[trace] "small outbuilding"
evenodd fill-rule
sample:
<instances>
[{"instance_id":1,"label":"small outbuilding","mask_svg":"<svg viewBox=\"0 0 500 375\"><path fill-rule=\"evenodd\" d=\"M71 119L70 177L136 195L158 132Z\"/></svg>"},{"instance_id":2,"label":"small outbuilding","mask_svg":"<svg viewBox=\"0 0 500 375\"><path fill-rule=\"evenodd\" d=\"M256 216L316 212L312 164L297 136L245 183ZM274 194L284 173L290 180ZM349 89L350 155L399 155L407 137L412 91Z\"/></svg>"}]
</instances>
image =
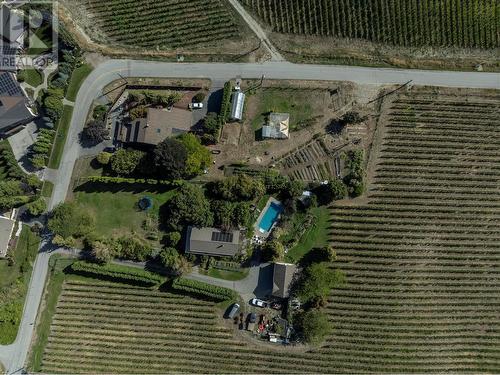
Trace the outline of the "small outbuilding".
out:
<instances>
[{"instance_id":1,"label":"small outbuilding","mask_svg":"<svg viewBox=\"0 0 500 375\"><path fill-rule=\"evenodd\" d=\"M289 139L289 127L290 115L287 113L271 113L269 116L268 124L263 126L262 131L262 137L269 139Z\"/></svg>"},{"instance_id":2,"label":"small outbuilding","mask_svg":"<svg viewBox=\"0 0 500 375\"><path fill-rule=\"evenodd\" d=\"M241 121L243 118L243 114L245 99L245 94L240 90L235 90L232 96L232 104L231 108L230 119L234 121Z\"/></svg>"},{"instance_id":3,"label":"small outbuilding","mask_svg":"<svg viewBox=\"0 0 500 375\"><path fill-rule=\"evenodd\" d=\"M273 271L273 281L272 296L280 298L289 298L289 290L294 277L296 271L296 267L294 264L284 263L275 263Z\"/></svg>"},{"instance_id":4,"label":"small outbuilding","mask_svg":"<svg viewBox=\"0 0 500 375\"><path fill-rule=\"evenodd\" d=\"M185 250L187 254L214 256L224 256L231 257L236 255L240 249L240 232L236 230L225 232L219 229L207 227L204 228L188 227L186 245Z\"/></svg>"}]
</instances>

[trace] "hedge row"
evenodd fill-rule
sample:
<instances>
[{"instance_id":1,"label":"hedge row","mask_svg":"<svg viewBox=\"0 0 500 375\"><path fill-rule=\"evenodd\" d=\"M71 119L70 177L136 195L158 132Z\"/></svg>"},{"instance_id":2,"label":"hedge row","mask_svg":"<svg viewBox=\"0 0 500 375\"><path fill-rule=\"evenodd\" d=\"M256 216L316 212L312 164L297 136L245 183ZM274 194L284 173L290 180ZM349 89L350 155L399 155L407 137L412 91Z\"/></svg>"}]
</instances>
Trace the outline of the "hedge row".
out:
<instances>
[{"instance_id":1,"label":"hedge row","mask_svg":"<svg viewBox=\"0 0 500 375\"><path fill-rule=\"evenodd\" d=\"M77 261L71 265L71 270L75 273L85 276L94 277L107 280L127 283L132 284L137 284L143 286L155 286L165 281L165 279L159 275L137 268L112 264L101 265L82 261Z\"/></svg>"},{"instance_id":2,"label":"hedge row","mask_svg":"<svg viewBox=\"0 0 500 375\"><path fill-rule=\"evenodd\" d=\"M219 122L221 126L225 124L227 121L229 117L231 108L231 98L233 87L230 81L227 81L224 86L223 95L220 114L219 117Z\"/></svg>"},{"instance_id":3,"label":"hedge row","mask_svg":"<svg viewBox=\"0 0 500 375\"><path fill-rule=\"evenodd\" d=\"M4 165L6 169L7 175L9 178L16 179L22 179L26 177L26 173L22 170L18 164L16 159L10 147L2 145L0 149L0 164Z\"/></svg>"},{"instance_id":4,"label":"hedge row","mask_svg":"<svg viewBox=\"0 0 500 375\"><path fill-rule=\"evenodd\" d=\"M178 187L185 183L181 180L167 180L145 179L126 178L120 177L96 176L85 177L85 181L90 182L110 183L115 184L121 183L130 184L138 184L159 185L163 185L167 186Z\"/></svg>"},{"instance_id":5,"label":"hedge row","mask_svg":"<svg viewBox=\"0 0 500 375\"><path fill-rule=\"evenodd\" d=\"M220 301L237 299L237 295L235 291L227 288L210 285L200 281L183 278L182 277L174 280L172 287L176 290L197 294L215 299Z\"/></svg>"}]
</instances>

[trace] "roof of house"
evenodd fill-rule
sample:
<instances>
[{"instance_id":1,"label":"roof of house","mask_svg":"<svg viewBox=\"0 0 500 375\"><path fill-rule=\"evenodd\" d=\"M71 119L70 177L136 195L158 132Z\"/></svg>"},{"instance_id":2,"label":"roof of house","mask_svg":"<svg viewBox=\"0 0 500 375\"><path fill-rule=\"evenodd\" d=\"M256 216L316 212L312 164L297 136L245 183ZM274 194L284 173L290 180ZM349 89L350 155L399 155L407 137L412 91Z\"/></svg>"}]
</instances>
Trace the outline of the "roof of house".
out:
<instances>
[{"instance_id":1,"label":"roof of house","mask_svg":"<svg viewBox=\"0 0 500 375\"><path fill-rule=\"evenodd\" d=\"M23 19L17 12L13 11L8 7L3 4L0 8L0 37L6 42L12 43L16 43L24 32L24 23Z\"/></svg>"},{"instance_id":2,"label":"roof of house","mask_svg":"<svg viewBox=\"0 0 500 375\"><path fill-rule=\"evenodd\" d=\"M30 121L35 117L33 115L26 106L27 100L19 84L12 73L8 72L0 72L0 131L9 129L18 125L24 124Z\"/></svg>"},{"instance_id":3,"label":"roof of house","mask_svg":"<svg viewBox=\"0 0 500 375\"><path fill-rule=\"evenodd\" d=\"M289 292L290 284L292 283L296 268L295 264L281 263L275 263L273 271L273 286L272 295L278 297L282 298L286 298L289 296Z\"/></svg>"},{"instance_id":4,"label":"roof of house","mask_svg":"<svg viewBox=\"0 0 500 375\"><path fill-rule=\"evenodd\" d=\"M290 115L287 113L270 113L269 120L267 125L263 126L262 131L262 138L289 139L289 123Z\"/></svg>"},{"instance_id":5,"label":"roof of house","mask_svg":"<svg viewBox=\"0 0 500 375\"><path fill-rule=\"evenodd\" d=\"M132 122L131 126L121 137L122 142L135 142L156 145L168 137L178 135L184 133L189 132L192 126L193 117L191 111L174 107L169 110L165 109L152 108L148 108L146 119L138 119Z\"/></svg>"},{"instance_id":6,"label":"roof of house","mask_svg":"<svg viewBox=\"0 0 500 375\"><path fill-rule=\"evenodd\" d=\"M207 227L203 228L189 227L187 235L186 248L186 253L220 256L233 256L237 254L240 248L240 233L237 229L230 232L225 232L219 229Z\"/></svg>"},{"instance_id":7,"label":"roof of house","mask_svg":"<svg viewBox=\"0 0 500 375\"><path fill-rule=\"evenodd\" d=\"M230 118L234 120L242 120L243 118L243 112L245 99L245 95L243 92L239 91L235 91L233 94L232 99L232 104Z\"/></svg>"},{"instance_id":8,"label":"roof of house","mask_svg":"<svg viewBox=\"0 0 500 375\"><path fill-rule=\"evenodd\" d=\"M5 257L7 253L8 247L12 233L14 227L15 221L10 219L6 217L0 216L0 257Z\"/></svg>"}]
</instances>

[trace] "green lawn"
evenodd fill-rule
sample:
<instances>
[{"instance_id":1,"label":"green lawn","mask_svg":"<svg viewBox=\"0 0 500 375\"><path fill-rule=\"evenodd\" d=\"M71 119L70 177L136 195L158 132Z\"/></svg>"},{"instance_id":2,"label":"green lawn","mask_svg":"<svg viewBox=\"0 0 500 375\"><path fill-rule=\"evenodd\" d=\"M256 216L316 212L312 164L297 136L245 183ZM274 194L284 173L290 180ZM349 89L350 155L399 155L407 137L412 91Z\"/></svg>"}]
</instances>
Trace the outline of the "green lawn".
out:
<instances>
[{"instance_id":1,"label":"green lawn","mask_svg":"<svg viewBox=\"0 0 500 375\"><path fill-rule=\"evenodd\" d=\"M73 71L69 85L66 94L66 98L71 101L75 101L78 92L81 85L85 79L93 70L91 66L86 63Z\"/></svg>"},{"instance_id":2,"label":"green lawn","mask_svg":"<svg viewBox=\"0 0 500 375\"><path fill-rule=\"evenodd\" d=\"M154 205L150 212L155 215L158 215L160 206L162 205L174 196L176 190L172 190L159 193L154 192L140 192L120 191L116 192L110 191L98 191L94 192L80 191L75 191L75 200L96 217L96 231L98 235L106 236L126 234L132 231L141 232L141 227L144 221L147 217L147 214L137 208L137 204L140 198L147 196L153 199Z\"/></svg>"},{"instance_id":3,"label":"green lawn","mask_svg":"<svg viewBox=\"0 0 500 375\"><path fill-rule=\"evenodd\" d=\"M73 107L69 106L64 106L64 110L61 118L59 121L52 151L50 159L47 167L54 169L58 169L62 158L63 151L71 121L73 111Z\"/></svg>"},{"instance_id":4,"label":"green lawn","mask_svg":"<svg viewBox=\"0 0 500 375\"><path fill-rule=\"evenodd\" d=\"M37 87L43 83L43 78L41 73L34 69L26 69L25 72L25 82L35 88Z\"/></svg>"},{"instance_id":5,"label":"green lawn","mask_svg":"<svg viewBox=\"0 0 500 375\"><path fill-rule=\"evenodd\" d=\"M0 344L4 345L12 343L15 339L22 314L25 296L27 291L32 268L32 264L36 256L38 249L40 240L38 236L33 233L28 226L24 226L13 254L13 264L9 265L8 259L0 259Z\"/></svg>"},{"instance_id":6,"label":"green lawn","mask_svg":"<svg viewBox=\"0 0 500 375\"><path fill-rule=\"evenodd\" d=\"M290 126L293 130L294 125L314 117L314 111L313 102L315 99L314 91L304 90L269 89L265 89L259 92L254 96L250 97L250 100L257 100L258 115L253 119L251 123L254 130L260 129L265 122L266 116L269 112L284 112L290 114Z\"/></svg>"},{"instance_id":7,"label":"green lawn","mask_svg":"<svg viewBox=\"0 0 500 375\"><path fill-rule=\"evenodd\" d=\"M44 181L41 193L42 196L47 198L51 198L54 187L53 183L49 181Z\"/></svg>"},{"instance_id":8,"label":"green lawn","mask_svg":"<svg viewBox=\"0 0 500 375\"><path fill-rule=\"evenodd\" d=\"M243 269L240 271L233 271L223 270L211 267L208 271L201 271L200 269L200 273L202 273L211 277L216 278L222 279L230 281L236 281L241 280L248 276L248 269Z\"/></svg>"},{"instance_id":9,"label":"green lawn","mask_svg":"<svg viewBox=\"0 0 500 375\"><path fill-rule=\"evenodd\" d=\"M296 263L308 252L313 248L326 246L328 242L328 220L330 216L328 207L321 207L313 208L311 211L315 218L311 226L304 234L296 245L288 251L285 257L285 260L292 263Z\"/></svg>"}]
</instances>

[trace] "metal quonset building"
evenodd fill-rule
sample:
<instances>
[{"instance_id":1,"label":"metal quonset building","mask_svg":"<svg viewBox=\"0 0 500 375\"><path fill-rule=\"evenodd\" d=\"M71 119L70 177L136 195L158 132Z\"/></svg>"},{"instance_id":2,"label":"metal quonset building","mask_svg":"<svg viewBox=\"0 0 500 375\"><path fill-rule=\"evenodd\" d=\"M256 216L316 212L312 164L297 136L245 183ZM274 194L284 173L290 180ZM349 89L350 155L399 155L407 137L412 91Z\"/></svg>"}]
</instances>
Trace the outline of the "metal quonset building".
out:
<instances>
[{"instance_id":1,"label":"metal quonset building","mask_svg":"<svg viewBox=\"0 0 500 375\"><path fill-rule=\"evenodd\" d=\"M238 90L233 93L232 100L232 105L231 110L230 119L234 121L241 121L243 118L243 112L245 99L245 95L242 91Z\"/></svg>"}]
</instances>

